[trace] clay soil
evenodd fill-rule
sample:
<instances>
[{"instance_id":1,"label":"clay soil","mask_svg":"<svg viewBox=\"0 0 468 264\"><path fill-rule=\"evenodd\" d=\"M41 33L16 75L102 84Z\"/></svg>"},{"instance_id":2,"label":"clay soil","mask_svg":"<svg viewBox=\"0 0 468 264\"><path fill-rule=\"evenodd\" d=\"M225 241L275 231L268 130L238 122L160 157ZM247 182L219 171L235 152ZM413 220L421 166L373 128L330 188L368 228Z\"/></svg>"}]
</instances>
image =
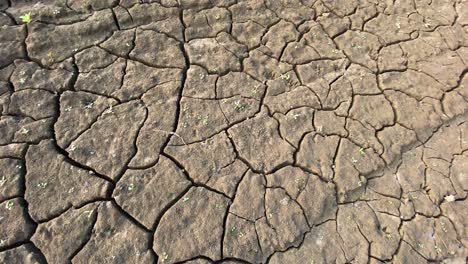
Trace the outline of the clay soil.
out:
<instances>
[{"instance_id":1,"label":"clay soil","mask_svg":"<svg viewBox=\"0 0 468 264\"><path fill-rule=\"evenodd\" d=\"M0 264L75 264L218 263L325 264L332 263L416 263L466 264L468 247L468 0L69 0L0 0Z\"/></svg>"}]
</instances>

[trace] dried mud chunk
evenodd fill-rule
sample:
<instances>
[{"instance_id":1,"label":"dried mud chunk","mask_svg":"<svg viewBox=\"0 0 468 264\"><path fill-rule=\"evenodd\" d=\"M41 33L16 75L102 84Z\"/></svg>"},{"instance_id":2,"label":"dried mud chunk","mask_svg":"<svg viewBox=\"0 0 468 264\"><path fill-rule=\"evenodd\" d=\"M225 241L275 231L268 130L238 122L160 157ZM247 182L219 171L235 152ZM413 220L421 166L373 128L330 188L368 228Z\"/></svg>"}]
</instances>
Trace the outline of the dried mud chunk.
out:
<instances>
[{"instance_id":1,"label":"dried mud chunk","mask_svg":"<svg viewBox=\"0 0 468 264\"><path fill-rule=\"evenodd\" d=\"M440 25L450 25L454 22L457 17L457 13L456 12L452 1L448 0L439 0L435 1L430 1L432 2L424 1L416 1L415 4L418 13L422 16L427 18L431 18L429 22L424 26L429 27L434 27Z\"/></svg>"},{"instance_id":2,"label":"dried mud chunk","mask_svg":"<svg viewBox=\"0 0 468 264\"><path fill-rule=\"evenodd\" d=\"M400 198L401 196L402 190L396 176L392 173L387 173L382 176L370 179L368 182L367 187L372 190L380 194L387 196L396 198Z\"/></svg>"},{"instance_id":3,"label":"dried mud chunk","mask_svg":"<svg viewBox=\"0 0 468 264\"><path fill-rule=\"evenodd\" d=\"M18 60L14 62L16 67L11 77L11 81L16 91L24 89L42 89L47 90L51 92L61 92L69 88L74 74L64 69L54 69L50 70L42 68L34 62L29 62L22 60Z\"/></svg>"},{"instance_id":4,"label":"dried mud chunk","mask_svg":"<svg viewBox=\"0 0 468 264\"><path fill-rule=\"evenodd\" d=\"M264 176L260 174L256 174L249 170L240 183L237 190L237 193L231 206L229 212L235 215L248 220L253 221L257 220L265 215L265 186L266 184Z\"/></svg>"},{"instance_id":5,"label":"dried mud chunk","mask_svg":"<svg viewBox=\"0 0 468 264\"><path fill-rule=\"evenodd\" d=\"M299 0L285 0L279 1L273 0L269 0L265 2L265 3L268 8L274 12L278 17L283 19L287 21L292 21L295 25L299 25L301 23L306 20L311 20L315 18L315 13L313 9L305 5Z\"/></svg>"},{"instance_id":6,"label":"dried mud chunk","mask_svg":"<svg viewBox=\"0 0 468 264\"><path fill-rule=\"evenodd\" d=\"M283 251L294 246L297 247L302 241L305 234L310 228L305 217L304 213L301 208L295 200L291 199L283 189L277 188L267 188L265 196L265 208L266 218L257 225L259 239L261 247L265 256L269 256L276 251Z\"/></svg>"},{"instance_id":7,"label":"dried mud chunk","mask_svg":"<svg viewBox=\"0 0 468 264\"><path fill-rule=\"evenodd\" d=\"M80 163L92 168L97 172L113 179L117 178L135 153L134 141L146 117L147 111L140 101L132 101L114 107L105 114L100 116L96 122L87 130L71 143L67 150L70 154L70 157Z\"/></svg>"},{"instance_id":8,"label":"dried mud chunk","mask_svg":"<svg viewBox=\"0 0 468 264\"><path fill-rule=\"evenodd\" d=\"M442 122L442 112L440 108L440 102L434 99L428 98L418 101L415 99L400 92L386 91L385 93L388 100L392 102L397 118L397 123L416 132L417 136L420 141L424 141L428 139Z\"/></svg>"},{"instance_id":9,"label":"dried mud chunk","mask_svg":"<svg viewBox=\"0 0 468 264\"><path fill-rule=\"evenodd\" d=\"M438 261L449 258L456 254L460 250L466 254L466 249L463 249L463 245L457 240L457 235L453 225L452 224L449 219L443 216L439 218L428 218L417 214L416 216L412 221L404 222L401 229L404 241L411 245L411 247L426 259L430 259Z\"/></svg>"},{"instance_id":10,"label":"dried mud chunk","mask_svg":"<svg viewBox=\"0 0 468 264\"><path fill-rule=\"evenodd\" d=\"M449 162L451 161L453 155L463 153L463 149L461 148L460 141L452 139L460 139L460 131L458 127L454 125L449 126L444 126L440 127L434 135L424 144L425 148L424 155L425 161L431 168L431 159L437 159ZM439 164L433 163L435 168Z\"/></svg>"},{"instance_id":11,"label":"dried mud chunk","mask_svg":"<svg viewBox=\"0 0 468 264\"><path fill-rule=\"evenodd\" d=\"M197 38L215 37L219 32L228 32L230 28L231 21L229 11L223 8L219 8L215 7L217 8L206 9L198 11L191 9L187 10L183 12L183 16L184 24L186 25L185 34L187 41Z\"/></svg>"},{"instance_id":12,"label":"dried mud chunk","mask_svg":"<svg viewBox=\"0 0 468 264\"><path fill-rule=\"evenodd\" d=\"M394 257L394 263L396 264L417 263L425 263L428 261L423 257L410 246L407 242L403 241L402 240L400 248L397 253Z\"/></svg>"},{"instance_id":13,"label":"dried mud chunk","mask_svg":"<svg viewBox=\"0 0 468 264\"><path fill-rule=\"evenodd\" d=\"M151 263L155 262L154 256L148 247L150 243L151 235L134 224L124 216L123 216L112 202L105 202L100 204L97 210L97 220L94 226L90 239L72 260L72 263L82 264L89 263Z\"/></svg>"},{"instance_id":14,"label":"dried mud chunk","mask_svg":"<svg viewBox=\"0 0 468 264\"><path fill-rule=\"evenodd\" d=\"M315 109L320 108L320 103L319 99L313 91L309 88L305 86L298 86L288 91L284 92L284 93L272 96L271 95L267 95L264 100L264 103L269 109L272 113L278 113L286 114L289 110L294 109L300 107L310 107Z\"/></svg>"},{"instance_id":15,"label":"dried mud chunk","mask_svg":"<svg viewBox=\"0 0 468 264\"><path fill-rule=\"evenodd\" d=\"M328 220L336 218L337 204L335 190L335 186L330 183L326 183L322 181L316 176L310 176L306 186L305 187L298 197L297 202L301 205L308 220L308 222L311 226L318 225Z\"/></svg>"},{"instance_id":16,"label":"dried mud chunk","mask_svg":"<svg viewBox=\"0 0 468 264\"><path fill-rule=\"evenodd\" d=\"M127 61L126 73L122 85L119 90L115 91L113 95L123 101L126 101L134 99L141 98L144 93L155 87L172 81L175 82L182 81L182 69L174 68L154 68L135 61ZM141 77L145 75L145 79Z\"/></svg>"},{"instance_id":17,"label":"dried mud chunk","mask_svg":"<svg viewBox=\"0 0 468 264\"><path fill-rule=\"evenodd\" d=\"M145 3L132 5L130 8L126 9L119 6L113 9L121 29L127 29L150 24L156 21L161 21L173 17L178 17L179 11L177 8L167 8L163 6L156 2L157 3Z\"/></svg>"},{"instance_id":18,"label":"dried mud chunk","mask_svg":"<svg viewBox=\"0 0 468 264\"><path fill-rule=\"evenodd\" d=\"M248 261L252 263L261 263L263 258L262 251L258 241L257 233L255 227L255 223L236 216L233 214L229 214L226 221L224 239L223 256L226 258L231 258L242 259Z\"/></svg>"},{"instance_id":19,"label":"dried mud chunk","mask_svg":"<svg viewBox=\"0 0 468 264\"><path fill-rule=\"evenodd\" d=\"M107 109L108 109L117 103L115 100L85 92L79 92L65 91L60 98L60 115L55 123L54 127L57 143L60 147L65 148L78 136L83 132L90 127L93 122Z\"/></svg>"},{"instance_id":20,"label":"dried mud chunk","mask_svg":"<svg viewBox=\"0 0 468 264\"><path fill-rule=\"evenodd\" d=\"M278 122L272 118L266 117L257 117L243 122L230 128L228 132L232 138L236 148L240 156L247 160L252 167L258 171L263 171L267 173L271 171L282 164L293 163L293 156L294 148L281 138L278 131Z\"/></svg>"},{"instance_id":21,"label":"dried mud chunk","mask_svg":"<svg viewBox=\"0 0 468 264\"><path fill-rule=\"evenodd\" d=\"M452 183L456 189L458 193L463 193L463 191L467 192L468 190L468 155L464 154L466 155L457 155L453 158L451 167L450 168L450 176Z\"/></svg>"},{"instance_id":22,"label":"dried mud chunk","mask_svg":"<svg viewBox=\"0 0 468 264\"><path fill-rule=\"evenodd\" d=\"M165 262L173 263L193 258L202 255L218 261L221 257L221 243L223 231L223 221L229 201L229 200L221 195L210 191L201 187L194 187L186 194L173 206L172 206L162 218L154 236L154 249L157 255L165 257Z\"/></svg>"},{"instance_id":23,"label":"dried mud chunk","mask_svg":"<svg viewBox=\"0 0 468 264\"><path fill-rule=\"evenodd\" d=\"M134 59L155 67L166 67L185 68L185 61L184 56L181 50L179 42L163 34L148 30L139 30L136 32L135 47L129 54L130 58Z\"/></svg>"},{"instance_id":24,"label":"dried mud chunk","mask_svg":"<svg viewBox=\"0 0 468 264\"><path fill-rule=\"evenodd\" d=\"M381 154L383 151L383 147L375 136L375 132L376 133L375 129L358 121L351 119L347 119L346 129L349 133L349 138L361 146L365 148L370 148L374 149L377 153Z\"/></svg>"},{"instance_id":25,"label":"dried mud chunk","mask_svg":"<svg viewBox=\"0 0 468 264\"><path fill-rule=\"evenodd\" d=\"M371 34L365 32L357 31L347 31L347 32L339 36L335 40L339 49L343 50L351 60L363 65L374 72L378 71L377 70L377 65L376 61L378 56L378 52L381 46L377 37Z\"/></svg>"},{"instance_id":26,"label":"dried mud chunk","mask_svg":"<svg viewBox=\"0 0 468 264\"><path fill-rule=\"evenodd\" d=\"M190 186L190 182L185 177L182 172L173 162L166 158L161 157L156 165L147 169L139 170L127 170L118 183L114 192L114 196L117 202L124 210L130 214L147 228L152 229L154 224L162 215L167 207ZM140 210L141 206L152 209L149 211Z\"/></svg>"},{"instance_id":27,"label":"dried mud chunk","mask_svg":"<svg viewBox=\"0 0 468 264\"><path fill-rule=\"evenodd\" d=\"M0 144L2 145L9 144L14 142L15 133L29 133L29 130L26 130L22 128L29 122L31 122L31 119L29 118L22 119L18 117L4 116L0 116Z\"/></svg>"},{"instance_id":28,"label":"dried mud chunk","mask_svg":"<svg viewBox=\"0 0 468 264\"><path fill-rule=\"evenodd\" d=\"M332 38L344 32L349 29L351 24L350 20L346 18L342 18L332 13L325 13L321 15L323 16L318 17L316 21L320 23L327 34L328 35Z\"/></svg>"},{"instance_id":29,"label":"dried mud chunk","mask_svg":"<svg viewBox=\"0 0 468 264\"><path fill-rule=\"evenodd\" d=\"M233 163L220 169L213 174L206 184L210 187L223 193L232 199L235 195L236 190L239 183L249 168L242 162L236 159Z\"/></svg>"},{"instance_id":30,"label":"dried mud chunk","mask_svg":"<svg viewBox=\"0 0 468 264\"><path fill-rule=\"evenodd\" d=\"M242 96L236 96L220 100L220 107L227 121L230 125L247 119L254 116L258 112L260 111L261 102L255 99L240 97Z\"/></svg>"},{"instance_id":31,"label":"dried mud chunk","mask_svg":"<svg viewBox=\"0 0 468 264\"><path fill-rule=\"evenodd\" d=\"M414 68L421 72L430 76L441 86L440 90L441 89L445 91L458 86L461 78L463 77L463 72L467 70L465 64L456 52L450 51L445 51L445 52L430 57L420 61L414 63L410 63L410 65L415 64Z\"/></svg>"},{"instance_id":32,"label":"dried mud chunk","mask_svg":"<svg viewBox=\"0 0 468 264\"><path fill-rule=\"evenodd\" d=\"M445 113L451 118L458 117L456 116L462 115L468 111L468 105L467 101L458 91L454 90L447 93L445 95L442 101L442 106L444 110Z\"/></svg>"},{"instance_id":33,"label":"dried mud chunk","mask_svg":"<svg viewBox=\"0 0 468 264\"><path fill-rule=\"evenodd\" d=\"M283 74L292 70L292 66L288 64L280 62L268 56L257 49L249 52L249 57L244 60L244 64L245 72L260 81L271 80L279 78Z\"/></svg>"},{"instance_id":34,"label":"dried mud chunk","mask_svg":"<svg viewBox=\"0 0 468 264\"><path fill-rule=\"evenodd\" d=\"M85 244L91 234L97 215L97 206L93 204L77 209L70 209L58 217L48 222L39 224L37 230L31 239L31 240L41 251L49 262L55 263L59 263L73 256L73 254Z\"/></svg>"},{"instance_id":35,"label":"dried mud chunk","mask_svg":"<svg viewBox=\"0 0 468 264\"><path fill-rule=\"evenodd\" d=\"M41 140L53 138L53 134L52 129L54 118L50 117L45 119L34 121L29 118L24 118L22 121L24 122L18 129L14 135L13 143L14 142L37 143L39 143Z\"/></svg>"},{"instance_id":36,"label":"dried mud chunk","mask_svg":"<svg viewBox=\"0 0 468 264\"><path fill-rule=\"evenodd\" d=\"M379 52L378 63L378 67L381 72L392 71L399 71L407 69L407 59L403 51L399 45L395 43L395 45L386 46L382 48Z\"/></svg>"},{"instance_id":37,"label":"dried mud chunk","mask_svg":"<svg viewBox=\"0 0 468 264\"><path fill-rule=\"evenodd\" d=\"M411 20L407 15L391 14L386 14L380 13L374 18L370 20L365 24L364 28L366 31L378 36L387 44L397 43L411 39L411 33L415 30L414 25Z\"/></svg>"},{"instance_id":38,"label":"dried mud chunk","mask_svg":"<svg viewBox=\"0 0 468 264\"><path fill-rule=\"evenodd\" d=\"M312 121L314 113L314 109L303 107L305 108L294 109L290 110L286 115L278 113L273 116L279 121L280 125L280 133L284 139L297 148L298 148L301 141L306 133L314 131L313 123Z\"/></svg>"},{"instance_id":39,"label":"dried mud chunk","mask_svg":"<svg viewBox=\"0 0 468 264\"><path fill-rule=\"evenodd\" d=\"M89 11L90 9L96 11L96 10L100 10L108 8L112 8L113 6L117 5L119 1L117 0L106 0L97 2L90 0L72 0L68 2L68 6L72 9L80 11Z\"/></svg>"},{"instance_id":40,"label":"dried mud chunk","mask_svg":"<svg viewBox=\"0 0 468 264\"><path fill-rule=\"evenodd\" d=\"M260 47L265 53L278 59L283 51L286 45L290 42L295 41L299 37L299 33L295 27L292 23L281 20L281 21L271 27L267 33L262 37L262 42L263 46Z\"/></svg>"},{"instance_id":41,"label":"dried mud chunk","mask_svg":"<svg viewBox=\"0 0 468 264\"><path fill-rule=\"evenodd\" d=\"M176 120L177 101L181 84L178 82L169 82L157 86L145 93L142 97L142 99L148 110L148 116L138 135L136 142L137 152L129 164L130 167L146 167L156 162L162 148L172 134L174 124Z\"/></svg>"},{"instance_id":42,"label":"dried mud chunk","mask_svg":"<svg viewBox=\"0 0 468 264\"><path fill-rule=\"evenodd\" d=\"M328 9L332 10L342 17L345 16L352 14L359 4L359 2L355 0L347 1L349 0L324 0L323 3Z\"/></svg>"},{"instance_id":43,"label":"dried mud chunk","mask_svg":"<svg viewBox=\"0 0 468 264\"><path fill-rule=\"evenodd\" d=\"M211 99L216 98L216 84L219 80L217 75L213 74L209 74L208 71L201 67L196 65L191 65L187 72L187 76L182 93L183 96L202 99L202 98ZM235 82L229 84L236 88L239 88Z\"/></svg>"},{"instance_id":44,"label":"dried mud chunk","mask_svg":"<svg viewBox=\"0 0 468 264\"><path fill-rule=\"evenodd\" d=\"M25 89L13 93L10 98L10 103L9 107L8 112L15 115L32 117L36 120L51 117L55 115L56 109L56 102L57 96L47 91L36 89Z\"/></svg>"},{"instance_id":45,"label":"dried mud chunk","mask_svg":"<svg viewBox=\"0 0 468 264\"><path fill-rule=\"evenodd\" d=\"M400 240L400 236L398 232L399 222L399 217L388 216L393 220L385 221L364 202L358 202L354 204L341 206L338 211L338 231L344 242L344 249L348 258L353 258L362 260L372 256L381 259L391 259L392 255L397 251ZM362 249L370 247L369 257L366 250Z\"/></svg>"},{"instance_id":46,"label":"dried mud chunk","mask_svg":"<svg viewBox=\"0 0 468 264\"><path fill-rule=\"evenodd\" d=\"M286 167L281 169L272 174L266 175L267 187L271 188L280 187L286 191L289 196L293 199L297 199L299 194L303 191L306 185L309 180L310 174L306 172L299 168L291 166Z\"/></svg>"},{"instance_id":47,"label":"dried mud chunk","mask_svg":"<svg viewBox=\"0 0 468 264\"><path fill-rule=\"evenodd\" d=\"M260 100L263 96L265 92L266 88L264 84L254 79L247 74L240 72L230 72L225 75L220 77L216 83L216 90L217 98L228 98L233 96L238 95L249 98Z\"/></svg>"},{"instance_id":48,"label":"dried mud chunk","mask_svg":"<svg viewBox=\"0 0 468 264\"><path fill-rule=\"evenodd\" d=\"M242 1L234 5L229 8L232 14L232 20L235 22L246 22L250 20L263 26L263 27L267 27L273 24L279 20L272 11L268 9L264 2L260 2L255 0L248 0L246 1Z\"/></svg>"},{"instance_id":49,"label":"dried mud chunk","mask_svg":"<svg viewBox=\"0 0 468 264\"><path fill-rule=\"evenodd\" d=\"M371 149L363 149L347 139L341 139L336 157L335 170L335 177L334 177L340 201L350 201L357 199L364 189L367 179L371 174L384 166L383 160Z\"/></svg>"},{"instance_id":50,"label":"dried mud chunk","mask_svg":"<svg viewBox=\"0 0 468 264\"><path fill-rule=\"evenodd\" d=\"M0 249L8 248L16 244L27 241L34 232L35 228L34 224L31 220L28 214L28 210L26 202L21 198L14 198L14 199L3 201L5 202L0 203L0 212L2 227L2 232L0 235Z\"/></svg>"},{"instance_id":51,"label":"dried mud chunk","mask_svg":"<svg viewBox=\"0 0 468 264\"><path fill-rule=\"evenodd\" d=\"M4 263L15 264L42 264L47 263L43 256L37 252L37 248L36 248L30 243L11 249L1 252L0 253L0 262Z\"/></svg>"},{"instance_id":52,"label":"dried mud chunk","mask_svg":"<svg viewBox=\"0 0 468 264\"><path fill-rule=\"evenodd\" d=\"M312 229L312 231L305 236L304 241L299 248L293 248L285 252L276 252L270 259L269 263L276 264L288 263L293 264L300 264L304 263L304 260L315 263L345 263L347 260L342 248L343 243L339 235L336 231L336 222L330 221Z\"/></svg>"},{"instance_id":53,"label":"dried mud chunk","mask_svg":"<svg viewBox=\"0 0 468 264\"><path fill-rule=\"evenodd\" d=\"M346 118L341 116L336 115L333 111L316 111L314 118L314 126L317 130L318 133L328 135L337 135L342 137L346 137L348 132L346 131L345 126L346 122Z\"/></svg>"},{"instance_id":54,"label":"dried mud chunk","mask_svg":"<svg viewBox=\"0 0 468 264\"><path fill-rule=\"evenodd\" d=\"M36 23L32 23L29 28L29 33L26 39L28 54L32 59L36 59L47 65L61 61L73 55L76 51L96 44L108 38L116 28L111 10L96 11L86 20L72 24L66 25L60 25Z\"/></svg>"},{"instance_id":55,"label":"dried mud chunk","mask_svg":"<svg viewBox=\"0 0 468 264\"><path fill-rule=\"evenodd\" d=\"M29 211L33 219L37 221L43 221L61 213L72 206L76 207L93 200L105 197L109 187L109 183L93 175L90 175L89 171L76 167L67 162L65 157L59 154L55 149L51 141L41 141L40 145L34 145L29 148L26 157L26 189L25 198L29 204Z\"/></svg>"},{"instance_id":56,"label":"dried mud chunk","mask_svg":"<svg viewBox=\"0 0 468 264\"><path fill-rule=\"evenodd\" d=\"M301 166L309 170L318 175L322 178L326 180L331 180L334 174L333 167L333 159L337 150L339 142L339 136L324 136L317 134L309 133L311 134L306 135L303 140L297 154L297 163Z\"/></svg>"},{"instance_id":57,"label":"dried mud chunk","mask_svg":"<svg viewBox=\"0 0 468 264\"><path fill-rule=\"evenodd\" d=\"M382 131L377 132L377 136L382 144L384 148L382 157L388 165L397 159L404 150L412 144L416 142L417 138L415 132L404 127L396 123L394 126L384 128Z\"/></svg>"},{"instance_id":58,"label":"dried mud chunk","mask_svg":"<svg viewBox=\"0 0 468 264\"><path fill-rule=\"evenodd\" d=\"M356 64L351 64L346 71L344 75L350 82L353 89L354 94L375 94L382 93L378 87L377 79L375 74L368 69L360 65Z\"/></svg>"},{"instance_id":59,"label":"dried mud chunk","mask_svg":"<svg viewBox=\"0 0 468 264\"><path fill-rule=\"evenodd\" d=\"M261 44L261 39L266 30L263 26L250 20L246 21L248 22L234 23L232 24L232 28L231 33L234 38L241 43L247 46L249 50Z\"/></svg>"},{"instance_id":60,"label":"dried mud chunk","mask_svg":"<svg viewBox=\"0 0 468 264\"><path fill-rule=\"evenodd\" d=\"M468 242L468 235L467 237L468 230L466 226L466 219L468 216L467 205L468 201L466 199L460 201L446 202L442 203L441 208L444 216L446 216L452 222L457 233L459 238L461 239L461 243L467 248Z\"/></svg>"},{"instance_id":61,"label":"dried mud chunk","mask_svg":"<svg viewBox=\"0 0 468 264\"><path fill-rule=\"evenodd\" d=\"M419 213L426 216L436 216L440 215L440 210L438 206L431 200L426 190L421 189L419 190L413 191L403 195L403 199L408 199L413 205L415 213Z\"/></svg>"},{"instance_id":62,"label":"dried mud chunk","mask_svg":"<svg viewBox=\"0 0 468 264\"><path fill-rule=\"evenodd\" d=\"M299 42L292 42L288 43L284 50L281 60L290 64L304 64L309 62L315 60L319 59L320 57L319 53L312 47L304 43L306 41L301 41Z\"/></svg>"},{"instance_id":63,"label":"dried mud chunk","mask_svg":"<svg viewBox=\"0 0 468 264\"><path fill-rule=\"evenodd\" d=\"M108 53L108 52L96 46L94 46L80 52L75 55L76 64L81 72L88 72L92 70L106 67L116 61L117 57Z\"/></svg>"},{"instance_id":64,"label":"dried mud chunk","mask_svg":"<svg viewBox=\"0 0 468 264\"><path fill-rule=\"evenodd\" d=\"M196 99L188 97L183 97L180 101L180 114L176 132L179 136L171 138L171 144L181 145L204 140L214 135L224 129L228 126L228 122L223 114L218 101L214 100L210 100Z\"/></svg>"},{"instance_id":65,"label":"dried mud chunk","mask_svg":"<svg viewBox=\"0 0 468 264\"><path fill-rule=\"evenodd\" d=\"M1 158L0 161L1 174L0 175L0 202L3 202L4 200L19 196L24 192L23 188L24 180L24 165L22 161L17 159L9 158Z\"/></svg>"},{"instance_id":66,"label":"dried mud chunk","mask_svg":"<svg viewBox=\"0 0 468 264\"><path fill-rule=\"evenodd\" d=\"M386 126L392 125L394 122L394 117L392 105L389 103L383 95L379 95L365 96L356 95L354 98L353 106L350 111L350 117L351 117L360 121L364 124L367 124L378 130Z\"/></svg>"},{"instance_id":67,"label":"dried mud chunk","mask_svg":"<svg viewBox=\"0 0 468 264\"><path fill-rule=\"evenodd\" d=\"M25 48L23 44L26 37L26 26L5 26L0 27L0 67L4 67L11 63L16 59L25 58L26 56L26 52Z\"/></svg>"},{"instance_id":68,"label":"dried mud chunk","mask_svg":"<svg viewBox=\"0 0 468 264\"><path fill-rule=\"evenodd\" d=\"M185 48L187 52L189 59L192 64L196 64L201 66L208 70L208 72L221 74L230 71L239 71L241 66L239 58L234 55L229 49L230 48L223 45L217 39L213 38L208 38L206 39L196 39L192 40L185 44Z\"/></svg>"},{"instance_id":69,"label":"dried mud chunk","mask_svg":"<svg viewBox=\"0 0 468 264\"><path fill-rule=\"evenodd\" d=\"M80 91L86 91L101 95L110 96L119 91L121 87L121 82L123 77L125 73L126 63L124 59L119 58L113 63L103 68L93 69L88 72L80 73L75 84L75 90Z\"/></svg>"},{"instance_id":70,"label":"dried mud chunk","mask_svg":"<svg viewBox=\"0 0 468 264\"><path fill-rule=\"evenodd\" d=\"M122 30L120 31L116 31L106 40L99 45L104 49L108 51L113 54L117 55L121 57L127 57L131 51L134 47L135 30Z\"/></svg>"},{"instance_id":71,"label":"dried mud chunk","mask_svg":"<svg viewBox=\"0 0 468 264\"><path fill-rule=\"evenodd\" d=\"M164 20L154 22L150 24L141 27L141 29L147 30L152 30L156 32L165 34L179 41L179 42L183 42L184 40L184 27L181 21L178 16L173 16L175 17L170 17Z\"/></svg>"},{"instance_id":72,"label":"dried mud chunk","mask_svg":"<svg viewBox=\"0 0 468 264\"><path fill-rule=\"evenodd\" d=\"M319 54L321 59L334 60L345 58L344 52L337 48L335 44L328 34L325 32L319 23L312 21L309 21L300 26L299 25L299 30L304 34L303 37L305 44L311 47Z\"/></svg>"},{"instance_id":73,"label":"dried mud chunk","mask_svg":"<svg viewBox=\"0 0 468 264\"><path fill-rule=\"evenodd\" d=\"M297 66L297 71L300 79L303 84L311 84L311 87L316 81L324 80L327 84L332 82L340 76L344 74L348 61L344 60L326 60L314 61L307 64Z\"/></svg>"},{"instance_id":74,"label":"dried mud chunk","mask_svg":"<svg viewBox=\"0 0 468 264\"><path fill-rule=\"evenodd\" d=\"M225 132L223 132L204 141L190 144L191 145L173 146L168 146L165 150L165 152L172 156L183 165L193 180L198 183L205 183L221 169L232 163L236 157L232 146Z\"/></svg>"}]
</instances>

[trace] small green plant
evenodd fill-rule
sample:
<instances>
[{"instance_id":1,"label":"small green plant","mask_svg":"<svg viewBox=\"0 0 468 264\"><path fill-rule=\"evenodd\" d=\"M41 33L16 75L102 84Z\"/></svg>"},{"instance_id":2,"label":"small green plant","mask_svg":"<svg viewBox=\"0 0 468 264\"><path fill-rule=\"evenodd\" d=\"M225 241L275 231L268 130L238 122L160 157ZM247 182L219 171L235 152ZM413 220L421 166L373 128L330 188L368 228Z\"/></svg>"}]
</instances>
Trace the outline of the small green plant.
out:
<instances>
[{"instance_id":1,"label":"small green plant","mask_svg":"<svg viewBox=\"0 0 468 264\"><path fill-rule=\"evenodd\" d=\"M14 206L15 205L13 201L8 201L5 206L5 207L7 210L11 210Z\"/></svg>"},{"instance_id":2,"label":"small green plant","mask_svg":"<svg viewBox=\"0 0 468 264\"><path fill-rule=\"evenodd\" d=\"M129 190L127 191L131 191L130 192L134 190L135 187L133 183L129 184L127 188Z\"/></svg>"},{"instance_id":3,"label":"small green plant","mask_svg":"<svg viewBox=\"0 0 468 264\"><path fill-rule=\"evenodd\" d=\"M281 74L280 77L283 81L284 80L289 81L291 77L290 74Z\"/></svg>"},{"instance_id":4,"label":"small green plant","mask_svg":"<svg viewBox=\"0 0 468 264\"><path fill-rule=\"evenodd\" d=\"M37 187L44 189L47 187L48 183L46 182L41 182L37 184Z\"/></svg>"},{"instance_id":5,"label":"small green plant","mask_svg":"<svg viewBox=\"0 0 468 264\"><path fill-rule=\"evenodd\" d=\"M168 256L167 252L163 252L162 256L163 260L163 261L167 261L169 258L169 254Z\"/></svg>"},{"instance_id":6,"label":"small green plant","mask_svg":"<svg viewBox=\"0 0 468 264\"><path fill-rule=\"evenodd\" d=\"M20 17L20 18L22 22L27 24L31 22L31 12L25 14L21 16Z\"/></svg>"},{"instance_id":7,"label":"small green plant","mask_svg":"<svg viewBox=\"0 0 468 264\"><path fill-rule=\"evenodd\" d=\"M359 151L359 152L363 157L365 155L365 151L364 148L360 148Z\"/></svg>"},{"instance_id":8,"label":"small green plant","mask_svg":"<svg viewBox=\"0 0 468 264\"><path fill-rule=\"evenodd\" d=\"M21 128L19 132L22 134L28 134L29 132L29 130L23 127L24 128Z\"/></svg>"},{"instance_id":9,"label":"small green plant","mask_svg":"<svg viewBox=\"0 0 468 264\"><path fill-rule=\"evenodd\" d=\"M6 180L5 176L1 176L3 177L0 179L0 187L1 187L5 184Z\"/></svg>"},{"instance_id":10,"label":"small green plant","mask_svg":"<svg viewBox=\"0 0 468 264\"><path fill-rule=\"evenodd\" d=\"M244 112L246 108L246 105L241 103L240 101L236 101L235 104L235 110L238 112Z\"/></svg>"},{"instance_id":11,"label":"small green plant","mask_svg":"<svg viewBox=\"0 0 468 264\"><path fill-rule=\"evenodd\" d=\"M189 200L189 198L187 197L185 197L181 199L183 200L181 201L185 202Z\"/></svg>"}]
</instances>

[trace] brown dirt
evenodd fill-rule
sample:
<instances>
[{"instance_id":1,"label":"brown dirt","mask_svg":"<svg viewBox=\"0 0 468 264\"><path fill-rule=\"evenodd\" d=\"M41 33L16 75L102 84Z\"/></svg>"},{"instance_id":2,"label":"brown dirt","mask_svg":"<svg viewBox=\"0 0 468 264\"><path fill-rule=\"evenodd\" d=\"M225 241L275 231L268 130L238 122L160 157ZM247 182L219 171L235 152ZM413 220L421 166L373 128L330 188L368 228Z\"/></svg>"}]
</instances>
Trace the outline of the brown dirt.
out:
<instances>
[{"instance_id":1,"label":"brown dirt","mask_svg":"<svg viewBox=\"0 0 468 264\"><path fill-rule=\"evenodd\" d=\"M468 21L468 0L417 0L411 1L335 0L0 0L0 263L95 263L189 263L193 264L226 263L316 264L321 263L466 263L468 256ZM32 21L23 21L21 16L30 13Z\"/></svg>"}]
</instances>

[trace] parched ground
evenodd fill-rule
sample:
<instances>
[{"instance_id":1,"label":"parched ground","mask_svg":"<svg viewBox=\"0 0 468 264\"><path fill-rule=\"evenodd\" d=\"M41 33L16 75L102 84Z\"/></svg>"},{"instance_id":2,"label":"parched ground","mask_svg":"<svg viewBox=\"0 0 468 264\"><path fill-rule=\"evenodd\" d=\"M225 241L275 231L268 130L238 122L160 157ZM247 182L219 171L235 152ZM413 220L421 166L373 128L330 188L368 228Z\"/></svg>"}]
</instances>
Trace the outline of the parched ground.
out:
<instances>
[{"instance_id":1,"label":"parched ground","mask_svg":"<svg viewBox=\"0 0 468 264\"><path fill-rule=\"evenodd\" d=\"M225 263L317 264L322 263L466 263L468 253L468 7L467 0L123 0L0 0L0 263L16 264L51 263L103 264L188 263L192 264Z\"/></svg>"}]
</instances>

